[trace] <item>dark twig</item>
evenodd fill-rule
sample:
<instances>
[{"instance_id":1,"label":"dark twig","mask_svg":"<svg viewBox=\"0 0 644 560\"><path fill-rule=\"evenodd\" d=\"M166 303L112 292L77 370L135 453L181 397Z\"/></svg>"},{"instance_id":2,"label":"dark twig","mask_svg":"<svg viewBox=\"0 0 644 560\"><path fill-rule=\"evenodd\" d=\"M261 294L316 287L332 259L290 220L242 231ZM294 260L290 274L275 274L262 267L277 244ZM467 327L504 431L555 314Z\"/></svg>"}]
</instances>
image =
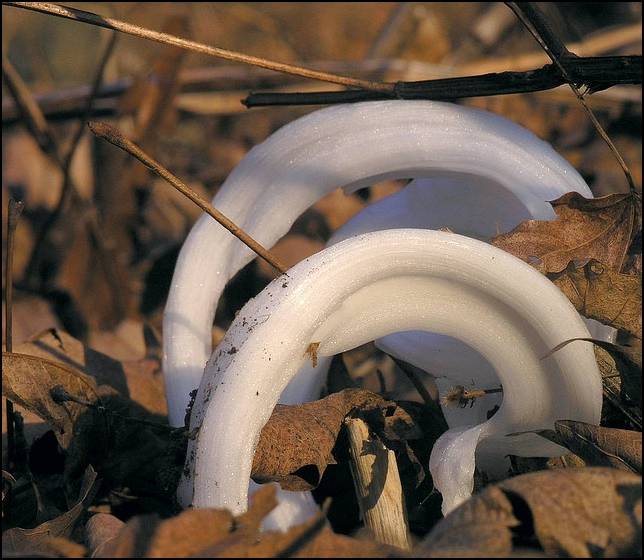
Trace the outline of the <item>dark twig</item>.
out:
<instances>
[{"instance_id":1,"label":"dark twig","mask_svg":"<svg viewBox=\"0 0 644 560\"><path fill-rule=\"evenodd\" d=\"M55 4L38 2L3 2L4 5L31 10L94 25L181 48L207 55L260 67L284 73L297 75L316 80L352 87L378 91L387 91L392 88L392 84L357 79L273 61L211 46L130 24L113 18L103 17L97 14Z\"/></svg>"},{"instance_id":2,"label":"dark twig","mask_svg":"<svg viewBox=\"0 0 644 560\"><path fill-rule=\"evenodd\" d=\"M242 101L248 108L275 105L311 105L345 103L361 101L391 99L417 99L440 100L531 92L549 90L567 83L567 78L562 75L557 65L553 63L538 69L520 72L487 73L482 75L409 82L396 82L391 93L360 90L351 90L335 92L281 93L252 93ZM614 56L610 57L577 57L569 61L570 71L575 83L586 86L589 90L595 92L620 84L640 84L642 80L641 56Z\"/></svg>"},{"instance_id":3,"label":"dark twig","mask_svg":"<svg viewBox=\"0 0 644 560\"><path fill-rule=\"evenodd\" d=\"M421 380L419 376L420 372L430 375L432 375L411 364L388 354L399 368L400 368L414 386L420 395L424 403L426 408L432 419L432 424L443 432L447 430L448 426L438 402L434 400Z\"/></svg>"},{"instance_id":4,"label":"dark twig","mask_svg":"<svg viewBox=\"0 0 644 560\"><path fill-rule=\"evenodd\" d=\"M7 352L12 352L12 315L13 293L13 260L15 232L19 217L24 207L24 203L9 198L8 207L7 232L6 262L5 277L5 347ZM14 414L13 403L7 398L6 405L7 437L7 459L10 471L15 458L15 447Z\"/></svg>"},{"instance_id":5,"label":"dark twig","mask_svg":"<svg viewBox=\"0 0 644 560\"><path fill-rule=\"evenodd\" d=\"M62 165L62 158L59 152L55 138L54 138L43 114L40 110L30 91L7 57L3 53L2 60L2 67L3 81L12 96L24 119L27 127L42 151L53 159L60 165Z\"/></svg>"},{"instance_id":6,"label":"dark twig","mask_svg":"<svg viewBox=\"0 0 644 560\"><path fill-rule=\"evenodd\" d=\"M262 258L281 273L285 274L287 269L279 260L243 230L184 183L127 138L115 127L103 122L91 122L87 124L93 133L130 154L162 178L216 220L220 224Z\"/></svg>"},{"instance_id":7,"label":"dark twig","mask_svg":"<svg viewBox=\"0 0 644 560\"><path fill-rule=\"evenodd\" d=\"M561 74L578 99L598 133L606 143L618 162L626 177L631 193L637 195L637 191L634 180L629 168L616 147L586 102L583 95L580 91L574 77L569 70L573 62L578 58L568 50L552 31L546 19L535 3L527 2L518 3L512 2L507 2L508 7L512 10L545 51L559 70Z\"/></svg>"},{"instance_id":8,"label":"dark twig","mask_svg":"<svg viewBox=\"0 0 644 560\"><path fill-rule=\"evenodd\" d=\"M576 55L569 50L558 36L535 3L529 2L523 2L519 3L511 2L506 2L506 4L515 14L526 27L530 26L535 37L542 47L552 60L568 57L576 58Z\"/></svg>"}]
</instances>

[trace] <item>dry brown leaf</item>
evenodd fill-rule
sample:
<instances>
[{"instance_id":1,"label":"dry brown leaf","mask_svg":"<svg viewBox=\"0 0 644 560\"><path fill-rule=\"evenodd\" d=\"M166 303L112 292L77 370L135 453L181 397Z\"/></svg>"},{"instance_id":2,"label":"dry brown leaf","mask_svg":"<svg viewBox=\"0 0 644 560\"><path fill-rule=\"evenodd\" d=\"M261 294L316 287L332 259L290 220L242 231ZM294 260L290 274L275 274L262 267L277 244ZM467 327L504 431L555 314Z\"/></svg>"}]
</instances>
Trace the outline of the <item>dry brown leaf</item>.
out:
<instances>
[{"instance_id":1,"label":"dry brown leaf","mask_svg":"<svg viewBox=\"0 0 644 560\"><path fill-rule=\"evenodd\" d=\"M511 554L514 545L541 549L549 556L592 557L636 557L641 555L641 476L609 468L579 468L536 472L516 477L490 487L466 502L437 525L419 547L419 552L426 551L429 555L440 556L442 551L477 550L487 554Z\"/></svg>"},{"instance_id":2,"label":"dry brown leaf","mask_svg":"<svg viewBox=\"0 0 644 560\"><path fill-rule=\"evenodd\" d=\"M156 514L137 516L129 520L116 536L97 551L96 557L103 558L161 557L172 558L187 557L227 536L233 528L234 517L227 510L189 509L170 519L164 521Z\"/></svg>"},{"instance_id":3,"label":"dry brown leaf","mask_svg":"<svg viewBox=\"0 0 644 560\"><path fill-rule=\"evenodd\" d=\"M60 444L64 448L68 448L72 441L74 425L82 415L86 413L88 407L72 402L56 402L50 392L60 386L68 393L94 404L99 399L95 381L90 377L71 367L46 359L23 354L2 352L2 391L4 396L41 417L53 428Z\"/></svg>"},{"instance_id":4,"label":"dry brown leaf","mask_svg":"<svg viewBox=\"0 0 644 560\"><path fill-rule=\"evenodd\" d=\"M539 434L569 449L580 457L590 466L608 466L631 472L642 473L642 432L602 427L582 422L567 420L555 421L555 431L549 430L543 430Z\"/></svg>"},{"instance_id":5,"label":"dry brown leaf","mask_svg":"<svg viewBox=\"0 0 644 560\"><path fill-rule=\"evenodd\" d=\"M163 416L167 415L163 377L158 360L145 358L138 360L120 362L105 354L92 349L62 330L56 329L48 329L14 349L18 352L37 356L62 363L74 368L95 379L98 385L109 385L122 395L141 405L149 412Z\"/></svg>"},{"instance_id":6,"label":"dry brown leaf","mask_svg":"<svg viewBox=\"0 0 644 560\"><path fill-rule=\"evenodd\" d=\"M221 542L199 552L192 557L207 558L361 558L401 557L402 551L393 547L379 544L372 540L365 541L334 533L328 526L324 517L318 517L290 529L286 533L274 532L261 533L252 537L235 533Z\"/></svg>"},{"instance_id":7,"label":"dry brown leaf","mask_svg":"<svg viewBox=\"0 0 644 560\"><path fill-rule=\"evenodd\" d=\"M37 550L30 549L20 552L14 552L7 550L3 547L3 558L84 558L87 552L84 546L62 537L49 537L42 539L38 546Z\"/></svg>"},{"instance_id":8,"label":"dry brown leaf","mask_svg":"<svg viewBox=\"0 0 644 560\"><path fill-rule=\"evenodd\" d=\"M21 345L20 349L58 360L20 354L3 356L3 390L8 398L37 414L53 427L61 444L67 451L65 466L65 478L68 485L81 476L88 464L92 464L99 470L107 485L125 485L133 491L166 497L173 492L178 469L175 454L183 443L180 435L173 434L165 424L164 417L151 411L165 412L165 400L162 390L162 382L158 360L148 359L124 364L87 348L74 338L60 331L49 330L33 341ZM59 405L51 398L50 390L59 385L71 396L93 404L100 403L102 410L67 400ZM120 394L114 386L128 394L132 393L147 408ZM111 383L97 385L97 381Z\"/></svg>"},{"instance_id":9,"label":"dry brown leaf","mask_svg":"<svg viewBox=\"0 0 644 560\"><path fill-rule=\"evenodd\" d=\"M15 296L13 303L12 310L13 315L12 322L12 334L13 348L15 349L18 344L24 341L48 328L56 328L60 327L60 322L53 312L50 303L41 297L29 294L25 295L18 292ZM5 304L3 300L2 305L2 329L3 343L5 339Z\"/></svg>"},{"instance_id":10,"label":"dry brown leaf","mask_svg":"<svg viewBox=\"0 0 644 560\"><path fill-rule=\"evenodd\" d=\"M640 220L639 199L631 194L612 194L601 198L587 199L575 192L569 192L551 203L558 217L555 221L528 220L510 232L497 236L492 240L492 244L515 255L525 261L529 261L531 256L540 259L544 273L559 272L565 269L570 261L586 261L593 259L603 263L612 270L621 271L625 263L630 245L641 227Z\"/></svg>"},{"instance_id":11,"label":"dry brown leaf","mask_svg":"<svg viewBox=\"0 0 644 560\"><path fill-rule=\"evenodd\" d=\"M597 261L591 261L578 268L574 263L570 263L563 271L547 275L558 288L567 296L578 311L583 315L619 329L625 330L641 340L642 336L642 317L641 313L642 299L642 284L640 275L623 274L610 270Z\"/></svg>"},{"instance_id":12,"label":"dry brown leaf","mask_svg":"<svg viewBox=\"0 0 644 560\"><path fill-rule=\"evenodd\" d=\"M251 507L247 513L235 518L227 510L195 509L187 510L175 517L163 521L156 515L138 516L130 520L117 536L108 543L96 557L259 557L382 557L395 549L334 534L328 527L325 519L321 515L302 525L290 529L287 533L261 532L260 527L262 519L276 506L274 487L268 485L254 494Z\"/></svg>"},{"instance_id":13,"label":"dry brown leaf","mask_svg":"<svg viewBox=\"0 0 644 560\"><path fill-rule=\"evenodd\" d=\"M97 475L92 467L88 466L85 472L77 502L70 510L57 517L39 525L33 529L13 528L3 532L3 556L7 553L32 553L42 551L48 551L52 546L56 546L56 542L52 543L51 539L57 537L70 537L74 527L80 516L93 499L97 488ZM79 551L78 544L75 551ZM69 552L69 547L64 547ZM63 546L64 542L58 544Z\"/></svg>"},{"instance_id":14,"label":"dry brown leaf","mask_svg":"<svg viewBox=\"0 0 644 560\"><path fill-rule=\"evenodd\" d=\"M276 481L288 490L309 490L317 486L328 463L333 462L332 452L344 418L354 409L358 408L362 410L394 406L392 403L373 393L358 389L347 389L320 400L300 405L277 405L269 421L263 428L253 462L252 478L258 482Z\"/></svg>"},{"instance_id":15,"label":"dry brown leaf","mask_svg":"<svg viewBox=\"0 0 644 560\"><path fill-rule=\"evenodd\" d=\"M113 515L105 513L97 513L90 518L86 524L84 530L85 535L84 540L88 548L89 556L94 557L100 557L103 551L108 547L110 542L117 536L124 526L125 523Z\"/></svg>"},{"instance_id":16,"label":"dry brown leaf","mask_svg":"<svg viewBox=\"0 0 644 560\"><path fill-rule=\"evenodd\" d=\"M332 231L336 230L361 210L366 205L360 198L352 194L347 196L342 189L338 189L321 198L313 207L323 215Z\"/></svg>"}]
</instances>

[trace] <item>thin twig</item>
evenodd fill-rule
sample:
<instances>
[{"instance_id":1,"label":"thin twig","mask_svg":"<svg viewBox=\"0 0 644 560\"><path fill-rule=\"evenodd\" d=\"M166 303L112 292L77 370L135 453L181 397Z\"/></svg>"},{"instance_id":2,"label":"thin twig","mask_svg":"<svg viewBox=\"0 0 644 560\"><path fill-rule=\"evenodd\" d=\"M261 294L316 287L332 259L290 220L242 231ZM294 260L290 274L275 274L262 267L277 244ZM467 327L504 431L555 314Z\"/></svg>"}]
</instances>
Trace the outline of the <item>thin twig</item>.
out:
<instances>
[{"instance_id":1,"label":"thin twig","mask_svg":"<svg viewBox=\"0 0 644 560\"><path fill-rule=\"evenodd\" d=\"M606 143L618 162L626 177L631 194L637 195L637 191L633 177L629 168L616 147L588 105L567 69L567 65L577 57L569 51L551 30L547 21L535 3L527 2L523 3L507 2L508 7L513 11L557 67L578 99L598 133Z\"/></svg>"},{"instance_id":2,"label":"thin twig","mask_svg":"<svg viewBox=\"0 0 644 560\"><path fill-rule=\"evenodd\" d=\"M24 207L24 202L9 198L8 205L7 234L6 260L5 277L5 347L7 352L12 352L12 316L13 294L13 261L15 230L21 213ZM7 440L7 459L10 471L13 465L15 457L15 450L14 411L12 402L7 398L6 404Z\"/></svg>"},{"instance_id":3,"label":"thin twig","mask_svg":"<svg viewBox=\"0 0 644 560\"><path fill-rule=\"evenodd\" d=\"M2 67L3 81L12 96L22 115L25 120L25 124L42 151L48 155L62 166L62 158L57 148L55 139L52 134L45 118L28 88L8 58L3 53L2 58Z\"/></svg>"},{"instance_id":4,"label":"thin twig","mask_svg":"<svg viewBox=\"0 0 644 560\"><path fill-rule=\"evenodd\" d=\"M127 138L115 127L103 122L89 122L88 126L95 135L102 138L133 156L206 212L231 233L281 273L286 274L287 268L279 260L254 239L208 202L140 148Z\"/></svg>"},{"instance_id":5,"label":"thin twig","mask_svg":"<svg viewBox=\"0 0 644 560\"><path fill-rule=\"evenodd\" d=\"M254 107L277 105L314 105L390 99L413 99L444 100L468 97L476 97L545 91L569 83L554 63L541 68L527 71L517 72L512 71L479 75L408 82L404 81L395 82L393 92L379 92L359 90L295 93L253 93L241 102L249 108ZM599 91L618 84L640 84L642 80L641 56L629 56L576 58L571 61L571 70L574 74L575 83L586 84L591 91Z\"/></svg>"},{"instance_id":6,"label":"thin twig","mask_svg":"<svg viewBox=\"0 0 644 560\"><path fill-rule=\"evenodd\" d=\"M563 57L576 57L576 55L567 48L564 43L558 36L535 3L529 2L523 2L519 3L511 2L506 2L507 5L530 31L540 44L546 53L554 62Z\"/></svg>"},{"instance_id":7,"label":"thin twig","mask_svg":"<svg viewBox=\"0 0 644 560\"><path fill-rule=\"evenodd\" d=\"M466 77L474 72L491 73L500 73L507 70L516 71L531 71L536 66L545 64L542 57L548 58L545 53L539 52L512 58L489 58L476 64L472 63L455 66L389 58L359 61L337 61L321 60L310 63L314 67L332 72L354 73L364 78L406 81L428 80L445 76ZM183 69L179 72L180 92L184 100L196 93L209 93L213 113L222 109L217 107L225 98L227 106L225 110L231 112L243 112L243 106L236 105L241 96L240 90L279 88L293 84L293 90L308 87L305 91L313 91L308 82L298 81L299 77L274 73L268 70L254 67L226 65ZM34 97L47 119L66 119L77 118L81 115L91 88L90 84L48 92ZM585 54L574 64L583 65L585 58L597 57L607 49L614 50L630 43L633 30L631 25L601 33L586 40L569 46ZM120 78L101 87L95 100L92 113L93 118L115 115L117 108L116 99L132 87L134 80L130 78ZM594 105L604 99L615 97L616 101L627 100L641 108L641 96L631 87L632 92L625 93L625 87L607 82L603 91L593 97ZM19 118L21 113L11 98L2 100L2 126L14 124ZM641 77L641 57L637 57L626 70L615 68L614 75L620 78L637 71ZM591 77L595 84L606 76L604 69L598 69L597 75ZM188 106L179 101L176 105L180 110ZM551 95L561 95L554 91L550 91ZM641 26L636 29L641 37ZM579 102L573 97L574 104Z\"/></svg>"},{"instance_id":8,"label":"thin twig","mask_svg":"<svg viewBox=\"0 0 644 560\"><path fill-rule=\"evenodd\" d=\"M407 377L414 386L424 402L426 406L435 406L435 401L431 396L427 389L422 382L416 372L417 368L411 364L402 360L389 355L395 363Z\"/></svg>"},{"instance_id":9,"label":"thin twig","mask_svg":"<svg viewBox=\"0 0 644 560\"><path fill-rule=\"evenodd\" d=\"M113 18L105 17L92 13L56 4L36 2L4 2L3 5L35 11L94 25L181 48L207 55L264 68L284 73L297 75L316 80L343 85L349 87L360 88L377 91L389 91L393 86L392 84L363 80L319 71L294 65L269 60L207 45L127 23Z\"/></svg>"},{"instance_id":10,"label":"thin twig","mask_svg":"<svg viewBox=\"0 0 644 560\"><path fill-rule=\"evenodd\" d=\"M442 432L449 428L442 411L437 401L433 399L431 395L419 377L420 371L433 378L436 377L407 362L388 354L389 356L408 378L414 386L420 395L431 418L433 425Z\"/></svg>"}]
</instances>

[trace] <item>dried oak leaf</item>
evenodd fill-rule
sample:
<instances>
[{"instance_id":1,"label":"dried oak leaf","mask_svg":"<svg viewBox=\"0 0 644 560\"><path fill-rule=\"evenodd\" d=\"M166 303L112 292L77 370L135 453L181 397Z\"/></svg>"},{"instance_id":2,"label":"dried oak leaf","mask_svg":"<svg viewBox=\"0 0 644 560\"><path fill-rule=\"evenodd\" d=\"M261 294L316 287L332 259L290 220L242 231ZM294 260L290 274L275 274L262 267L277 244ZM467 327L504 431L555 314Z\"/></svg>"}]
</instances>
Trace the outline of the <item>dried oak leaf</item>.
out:
<instances>
[{"instance_id":1,"label":"dried oak leaf","mask_svg":"<svg viewBox=\"0 0 644 560\"><path fill-rule=\"evenodd\" d=\"M580 457L590 466L608 466L631 472L642 473L642 432L602 427L578 421L560 420L555 423L555 431L549 430L540 431L539 434L569 449Z\"/></svg>"},{"instance_id":2,"label":"dried oak leaf","mask_svg":"<svg viewBox=\"0 0 644 560\"><path fill-rule=\"evenodd\" d=\"M109 385L122 395L141 405L150 412L162 416L167 415L164 384L159 361L151 357L121 362L103 353L90 348L64 331L57 329L47 329L14 349L16 352L36 356L63 363L95 379L98 385Z\"/></svg>"},{"instance_id":3,"label":"dried oak leaf","mask_svg":"<svg viewBox=\"0 0 644 560\"><path fill-rule=\"evenodd\" d=\"M508 233L497 236L492 240L492 244L526 261L533 257L539 258L544 273L563 271L571 261L585 261L592 259L600 261L612 270L621 271L627 259L629 248L641 227L640 202L638 197L629 193L613 194L599 198L587 199L575 192L570 192L550 203L559 219L551 221L527 220Z\"/></svg>"},{"instance_id":4,"label":"dried oak leaf","mask_svg":"<svg viewBox=\"0 0 644 560\"><path fill-rule=\"evenodd\" d=\"M157 557L176 558L187 557L224 538L234 529L234 518L230 512L223 510L201 509L189 509L175 517L165 520L161 519L157 514L142 515L134 517L110 540L97 550L95 558L128 558Z\"/></svg>"},{"instance_id":5,"label":"dried oak leaf","mask_svg":"<svg viewBox=\"0 0 644 560\"><path fill-rule=\"evenodd\" d=\"M68 485L81 476L89 463L98 469L108 486L126 486L135 492L143 492L166 497L172 493L178 470L176 454L182 446L177 437L172 436L164 422L165 416L151 411L165 411L165 400L161 385L153 383L161 377L156 360L143 360L130 364L124 364L92 350L64 332L51 329L35 339L20 346L22 350L45 357L21 355L17 358L3 355L3 392L11 399L45 419L56 431L61 444L67 451L65 463L65 480ZM102 405L103 411L68 400L57 405L51 395L51 389L62 386L66 393L87 402ZM132 391L147 408L127 397ZM97 381L110 383L97 386Z\"/></svg>"},{"instance_id":6,"label":"dried oak leaf","mask_svg":"<svg viewBox=\"0 0 644 560\"><path fill-rule=\"evenodd\" d=\"M187 510L175 517L163 520L156 515L137 516L131 519L111 541L97 553L96 557L249 557L381 557L393 549L335 534L328 527L325 520L321 515L284 533L262 532L260 528L262 519L277 505L274 486L266 486L253 495L252 505L248 512L236 518L226 510L200 509Z\"/></svg>"},{"instance_id":7,"label":"dried oak leaf","mask_svg":"<svg viewBox=\"0 0 644 560\"><path fill-rule=\"evenodd\" d=\"M93 403L99 400L95 381L90 377L68 366L46 359L23 354L2 352L2 392L7 398L43 418L53 429L62 448L68 448L72 442L73 428L78 419L87 411L87 406L72 402L56 402L52 395L52 390L60 386L68 393Z\"/></svg>"},{"instance_id":8,"label":"dried oak leaf","mask_svg":"<svg viewBox=\"0 0 644 560\"><path fill-rule=\"evenodd\" d=\"M565 269L557 273L547 274L548 278L564 293L579 312L585 316L626 331L641 340L642 336L642 286L641 275L622 274L609 269L597 261L591 260L583 266L577 266L573 263L569 263Z\"/></svg>"},{"instance_id":9,"label":"dried oak leaf","mask_svg":"<svg viewBox=\"0 0 644 560\"><path fill-rule=\"evenodd\" d=\"M417 552L440 557L441 551L476 550L486 554L511 554L514 546L528 547L545 552L547 556L586 557L636 557L641 555L641 476L614 469L595 467L535 472L515 477L490 487L470 499L440 522L420 545Z\"/></svg>"},{"instance_id":10,"label":"dried oak leaf","mask_svg":"<svg viewBox=\"0 0 644 560\"><path fill-rule=\"evenodd\" d=\"M60 549L65 541L57 542L52 542L51 538L66 537L70 536L80 516L92 501L98 487L97 474L91 466L86 468L77 501L70 510L53 519L39 525L32 529L26 529L15 527L4 531L2 535L3 555L17 553L23 554L27 553L50 552L52 547ZM79 552L78 544L75 549L62 546L68 552L72 551ZM73 547L73 543L68 544Z\"/></svg>"},{"instance_id":11,"label":"dried oak leaf","mask_svg":"<svg viewBox=\"0 0 644 560\"><path fill-rule=\"evenodd\" d=\"M267 423L262 430L259 443L253 460L252 478L258 482L278 482L287 490L309 490L317 486L328 464L333 462L332 451L341 428L343 419L354 409L371 410L378 408L388 408L396 406L373 392L357 389L347 389L320 400L300 405L277 405Z\"/></svg>"}]
</instances>

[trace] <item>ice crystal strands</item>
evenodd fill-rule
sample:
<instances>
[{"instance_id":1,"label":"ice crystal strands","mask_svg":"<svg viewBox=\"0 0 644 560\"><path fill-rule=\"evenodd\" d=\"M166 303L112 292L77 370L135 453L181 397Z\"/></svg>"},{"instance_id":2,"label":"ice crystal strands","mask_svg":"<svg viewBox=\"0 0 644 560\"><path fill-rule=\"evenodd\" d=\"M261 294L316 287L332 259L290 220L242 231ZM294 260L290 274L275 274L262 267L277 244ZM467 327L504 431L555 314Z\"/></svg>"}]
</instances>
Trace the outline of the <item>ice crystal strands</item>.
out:
<instances>
[{"instance_id":1,"label":"ice crystal strands","mask_svg":"<svg viewBox=\"0 0 644 560\"><path fill-rule=\"evenodd\" d=\"M601 380L590 343L576 341L545 359L540 359L563 340L587 336L587 328L568 300L549 280L515 257L485 243L452 233L415 229L397 229L366 234L343 241L299 263L244 306L208 364L194 405L191 428L199 434L188 450L187 477L182 480L181 498L199 507L225 507L236 513L246 511L249 479L253 455L261 431L285 387L307 359L306 351L311 342L319 342L318 355L330 356L396 331L425 330L458 338L479 352L494 368L503 387L503 400L496 414L480 425L447 431L436 444L430 462L435 484L443 496L445 513L463 501L472 492L475 451L479 443L502 446L508 441L517 454L531 456L559 455L566 451L534 434L524 435L520 444L515 446L516 437L506 434L553 427L554 421L563 418L598 423L602 398Z\"/></svg>"},{"instance_id":2,"label":"ice crystal strands","mask_svg":"<svg viewBox=\"0 0 644 560\"><path fill-rule=\"evenodd\" d=\"M547 144L522 127L491 113L447 103L423 101L383 101L336 106L314 112L287 125L250 151L230 175L213 200L213 205L264 246L269 247L285 234L300 214L319 199L339 186L351 191L384 179L448 177L472 180L492 197L501 192L519 212L514 218L552 219L555 215L547 201L573 190L591 197L589 189L577 172ZM174 426L182 424L190 391L198 386L212 348L210 331L218 300L228 280L255 255L206 215L195 224L182 249L173 278L164 318L164 365L170 422Z\"/></svg>"}]
</instances>

